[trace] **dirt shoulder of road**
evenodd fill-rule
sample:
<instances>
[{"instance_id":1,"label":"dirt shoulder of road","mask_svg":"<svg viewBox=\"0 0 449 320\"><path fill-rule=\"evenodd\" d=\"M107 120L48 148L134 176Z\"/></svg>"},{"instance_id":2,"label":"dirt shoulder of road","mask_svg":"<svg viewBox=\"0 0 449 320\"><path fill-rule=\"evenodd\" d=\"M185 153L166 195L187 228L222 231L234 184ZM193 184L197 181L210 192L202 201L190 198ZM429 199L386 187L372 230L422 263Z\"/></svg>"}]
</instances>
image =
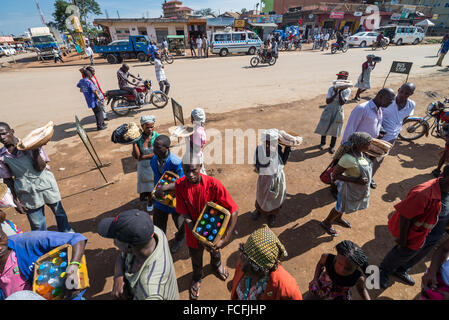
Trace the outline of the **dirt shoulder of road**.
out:
<instances>
[{"instance_id":1,"label":"dirt shoulder of road","mask_svg":"<svg viewBox=\"0 0 449 320\"><path fill-rule=\"evenodd\" d=\"M308 292L308 283L312 280L316 264L323 253L335 253L335 245L344 239L352 240L362 247L368 256L371 264L379 264L383 257L394 244L387 227L388 216L393 210L393 205L405 197L411 187L433 178L430 173L437 163L445 142L432 137L425 137L414 143L399 142L390 156L386 158L376 176L378 188L372 191L369 209L346 216L353 225L352 229L337 228L341 235L334 239L324 233L319 225L336 203L328 188L320 182L319 176L332 159L330 154L317 148L320 137L313 133L320 117L325 100L325 92L320 96L313 99L217 114L207 114L208 146L217 142L211 133L219 132L224 136L225 129L260 129L277 128L298 133L304 138L304 143L292 153L285 169L287 185L287 198L273 229L287 249L288 257L281 263L295 278L302 293ZM69 142L62 140L55 144L55 151L51 155L51 168L57 178L64 205L73 228L88 238L86 254L91 286L85 295L89 299L109 299L112 288L115 256L119 253L111 240L102 238L96 232L99 221L106 217L113 217L124 210L134 208L145 209L145 204L139 201L136 189L136 162L131 156L131 146L113 144L110 139L110 130L106 132L92 132L88 133L103 163L111 163L103 171L108 181L116 182L100 189L92 190L106 183L99 172L95 170L91 159L81 142L73 139ZM239 206L239 216L236 229L231 241L223 250L222 261L229 269L230 277L224 282L217 279L212 272L207 253L204 258L204 276L200 293L200 299L228 300L230 296L230 287L238 257L238 245L246 240L249 234L266 222L266 217L260 217L257 222L252 221L251 214L254 209L257 175L245 156L245 164L206 164L208 174L216 177L223 183ZM417 284L413 288L396 281L388 290L369 290L372 299L414 299L420 293L420 279L430 260L430 256L413 268L411 273ZM422 78L416 81L417 89L413 99L417 103L416 115L424 115L427 104L433 100L425 92L430 90L445 96L449 94L447 85L448 75ZM173 256L181 299L187 299L192 273L188 250L185 245ZM7 214L23 231L30 231L26 217L8 209ZM47 223L50 230L55 230L55 218L47 209ZM170 218L166 237L171 241L176 230ZM346 119L356 104L351 102L344 106ZM156 127L158 133L167 133L169 124ZM245 144L246 155L252 158L254 150ZM367 99L377 91L373 89L361 96ZM355 298L359 299L358 293L354 293Z\"/></svg>"}]
</instances>

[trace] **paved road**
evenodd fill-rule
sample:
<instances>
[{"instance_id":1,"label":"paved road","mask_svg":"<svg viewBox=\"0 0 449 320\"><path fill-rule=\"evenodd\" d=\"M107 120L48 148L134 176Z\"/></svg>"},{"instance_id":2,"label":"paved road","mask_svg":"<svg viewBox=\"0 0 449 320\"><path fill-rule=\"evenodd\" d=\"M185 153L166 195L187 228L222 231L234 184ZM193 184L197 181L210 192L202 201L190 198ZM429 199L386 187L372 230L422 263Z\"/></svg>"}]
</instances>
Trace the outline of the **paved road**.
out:
<instances>
[{"instance_id":1,"label":"paved road","mask_svg":"<svg viewBox=\"0 0 449 320\"><path fill-rule=\"evenodd\" d=\"M184 59L176 60L174 64L165 66L167 76L172 86L170 95L183 105L185 117L194 107L202 107L208 112L218 113L265 104L274 104L315 97L326 92L336 73L341 70L349 71L351 79L356 82L366 55L372 53L371 49L353 48L345 54L341 53L334 54L311 51L280 53L280 58L274 67L262 66L254 69L249 66L250 56L242 55L223 58L217 57L198 60ZM85 121L87 128L94 128L94 119L76 85L81 76L78 70L81 66L48 65L13 71L0 71L0 87L7 98L2 101L3 105L0 109L0 118L14 126L19 137L25 135L31 130L52 120L58 125L58 140L65 138L64 133L73 129L74 114ZM382 85L393 60L412 61L413 65L410 80L425 75L436 73L444 68L431 66L437 61L435 55L439 45L390 47L385 51L375 51L382 59L372 74L372 86ZM113 129L125 121L136 120L142 114L154 114L159 124L174 121L170 105L160 111L150 107L125 118L114 118L108 125ZM100 58L96 70L103 90L115 89L117 85L116 74L119 65L110 65ZM138 73L156 83L155 78L154 66L133 61L129 63L134 74ZM390 83L403 79L403 75L393 75Z\"/></svg>"}]
</instances>

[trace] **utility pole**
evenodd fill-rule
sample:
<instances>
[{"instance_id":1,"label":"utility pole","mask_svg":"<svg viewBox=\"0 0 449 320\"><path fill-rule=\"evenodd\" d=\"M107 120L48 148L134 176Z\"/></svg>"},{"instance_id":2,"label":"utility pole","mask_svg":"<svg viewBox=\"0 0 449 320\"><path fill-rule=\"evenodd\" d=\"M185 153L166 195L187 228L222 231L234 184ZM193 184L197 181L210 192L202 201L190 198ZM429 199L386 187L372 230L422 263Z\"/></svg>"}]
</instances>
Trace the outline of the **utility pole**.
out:
<instances>
[{"instance_id":1,"label":"utility pole","mask_svg":"<svg viewBox=\"0 0 449 320\"><path fill-rule=\"evenodd\" d=\"M44 25L46 26L47 24L45 20L44 16L39 4L38 0L35 0L36 6L38 11L40 15L41 20L43 24Z\"/></svg>"}]
</instances>

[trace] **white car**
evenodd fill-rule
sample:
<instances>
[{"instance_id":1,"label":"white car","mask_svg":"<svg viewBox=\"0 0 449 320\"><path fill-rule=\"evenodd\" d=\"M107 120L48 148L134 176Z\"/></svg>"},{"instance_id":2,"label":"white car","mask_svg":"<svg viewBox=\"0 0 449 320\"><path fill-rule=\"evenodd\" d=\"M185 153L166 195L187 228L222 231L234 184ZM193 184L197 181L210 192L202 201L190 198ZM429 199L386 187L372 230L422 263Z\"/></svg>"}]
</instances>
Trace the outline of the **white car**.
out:
<instances>
[{"instance_id":1,"label":"white car","mask_svg":"<svg viewBox=\"0 0 449 320\"><path fill-rule=\"evenodd\" d=\"M11 47L5 46L0 46L0 53L1 51L0 55L4 55L9 56L15 54L15 50L10 48Z\"/></svg>"},{"instance_id":2,"label":"white car","mask_svg":"<svg viewBox=\"0 0 449 320\"><path fill-rule=\"evenodd\" d=\"M350 36L347 40L347 42L349 46L358 46L363 48L364 47L371 46L376 42L378 34L380 33L377 32L360 32ZM387 44L391 41L388 37L384 37L387 42Z\"/></svg>"}]
</instances>

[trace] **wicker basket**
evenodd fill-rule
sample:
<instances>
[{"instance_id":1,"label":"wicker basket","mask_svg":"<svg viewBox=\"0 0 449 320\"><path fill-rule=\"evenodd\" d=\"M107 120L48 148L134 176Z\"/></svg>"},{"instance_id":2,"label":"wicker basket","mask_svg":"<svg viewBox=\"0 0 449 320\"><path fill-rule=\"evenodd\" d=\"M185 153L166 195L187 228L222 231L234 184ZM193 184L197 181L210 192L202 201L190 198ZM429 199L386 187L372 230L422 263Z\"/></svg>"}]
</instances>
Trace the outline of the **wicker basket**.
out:
<instances>
[{"instance_id":1,"label":"wicker basket","mask_svg":"<svg viewBox=\"0 0 449 320\"><path fill-rule=\"evenodd\" d=\"M221 206L213 202L208 202L203 209L203 210L196 222L194 227L192 231L193 234L199 241L208 246L211 247L215 246L223 237L227 229L228 224L230 220L231 214L228 210ZM210 235L214 235L213 239L209 240ZM212 234L213 230L216 230L216 234ZM212 222L210 218L214 218L215 221ZM215 222L215 228L211 225ZM206 228L209 223L210 228ZM221 220L220 216L224 216ZM207 234L203 233L207 231ZM205 222L202 224L203 220ZM220 224L218 227L218 222Z\"/></svg>"},{"instance_id":2,"label":"wicker basket","mask_svg":"<svg viewBox=\"0 0 449 320\"><path fill-rule=\"evenodd\" d=\"M52 128L51 133L46 136L42 139L31 145L26 148L23 146L22 142L23 141L19 139L19 142L17 146L17 149L23 151L28 150L32 150L37 149L47 144L51 139L54 133L54 128Z\"/></svg>"}]
</instances>

